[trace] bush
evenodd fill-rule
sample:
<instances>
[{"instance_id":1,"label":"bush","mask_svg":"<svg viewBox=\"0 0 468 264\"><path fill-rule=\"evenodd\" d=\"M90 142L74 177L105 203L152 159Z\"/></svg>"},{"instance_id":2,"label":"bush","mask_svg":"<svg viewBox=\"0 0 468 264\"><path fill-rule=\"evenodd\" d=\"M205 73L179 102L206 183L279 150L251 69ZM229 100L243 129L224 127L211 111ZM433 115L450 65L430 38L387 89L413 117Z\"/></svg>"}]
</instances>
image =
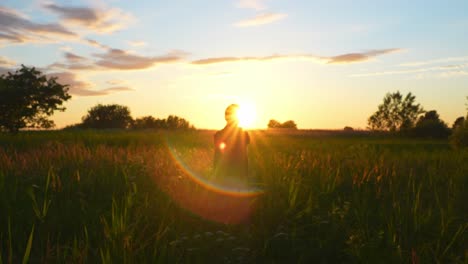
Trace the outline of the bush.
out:
<instances>
[{"instance_id":1,"label":"bush","mask_svg":"<svg viewBox=\"0 0 468 264\"><path fill-rule=\"evenodd\" d=\"M464 148L468 147L468 120L468 115L466 120L461 124L457 126L456 126L450 139L453 146L457 148Z\"/></svg>"}]
</instances>

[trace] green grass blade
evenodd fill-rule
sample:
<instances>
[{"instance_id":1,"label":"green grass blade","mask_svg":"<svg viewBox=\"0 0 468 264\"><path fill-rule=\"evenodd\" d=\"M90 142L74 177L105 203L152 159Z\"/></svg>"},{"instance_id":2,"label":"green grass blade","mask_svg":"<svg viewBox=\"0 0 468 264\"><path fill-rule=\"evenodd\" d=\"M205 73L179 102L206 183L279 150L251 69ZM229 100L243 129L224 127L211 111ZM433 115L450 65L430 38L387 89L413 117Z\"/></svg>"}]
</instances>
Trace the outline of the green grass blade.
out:
<instances>
[{"instance_id":1,"label":"green grass blade","mask_svg":"<svg viewBox=\"0 0 468 264\"><path fill-rule=\"evenodd\" d=\"M23 257L22 264L25 264L29 262L29 259L32 246L33 236L34 238L34 232L35 226L33 225L27 244L27 246Z\"/></svg>"}]
</instances>

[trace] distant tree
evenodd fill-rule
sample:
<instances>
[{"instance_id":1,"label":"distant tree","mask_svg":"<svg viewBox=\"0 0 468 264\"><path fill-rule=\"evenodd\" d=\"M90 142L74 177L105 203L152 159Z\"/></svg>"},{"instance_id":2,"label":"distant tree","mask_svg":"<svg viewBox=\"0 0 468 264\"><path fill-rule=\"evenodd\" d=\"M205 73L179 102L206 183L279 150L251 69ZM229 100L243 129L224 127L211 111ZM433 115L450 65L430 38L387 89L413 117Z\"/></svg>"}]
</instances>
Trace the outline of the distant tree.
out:
<instances>
[{"instance_id":1,"label":"distant tree","mask_svg":"<svg viewBox=\"0 0 468 264\"><path fill-rule=\"evenodd\" d=\"M138 129L143 129L158 128L156 124L157 122L157 121L154 117L150 116L146 116L144 117L143 117L135 119L132 125L133 128Z\"/></svg>"},{"instance_id":2,"label":"distant tree","mask_svg":"<svg viewBox=\"0 0 468 264\"><path fill-rule=\"evenodd\" d=\"M451 134L450 140L452 144L453 145L458 148L464 148L468 147L468 120L468 115L467 113L467 117L464 122L454 128L452 135Z\"/></svg>"},{"instance_id":3,"label":"distant tree","mask_svg":"<svg viewBox=\"0 0 468 264\"><path fill-rule=\"evenodd\" d=\"M60 106L72 97L68 94L68 87L57 82L55 77L48 78L33 67L31 68L22 65L21 68L13 73L9 72L5 75L0 76L0 130L6 130L10 132L16 133L22 128L49 128L55 126L54 121L47 119L56 111L64 111L65 107Z\"/></svg>"},{"instance_id":4,"label":"distant tree","mask_svg":"<svg viewBox=\"0 0 468 264\"><path fill-rule=\"evenodd\" d=\"M189 129L193 129L194 127L188 121L183 118L174 115L170 115L167 119L157 119L151 116L147 116L135 119L132 126L135 129L182 129L180 130Z\"/></svg>"},{"instance_id":5,"label":"distant tree","mask_svg":"<svg viewBox=\"0 0 468 264\"><path fill-rule=\"evenodd\" d=\"M88 128L106 129L111 128L118 128L122 129L126 128L130 126L132 122L132 118L128 107L116 104L105 105L99 104L90 109L87 115L82 118L83 123L83 127Z\"/></svg>"},{"instance_id":6,"label":"distant tree","mask_svg":"<svg viewBox=\"0 0 468 264\"><path fill-rule=\"evenodd\" d=\"M62 130L76 130L83 129L84 127L82 123L75 123L77 124L73 124L65 126Z\"/></svg>"},{"instance_id":7,"label":"distant tree","mask_svg":"<svg viewBox=\"0 0 468 264\"><path fill-rule=\"evenodd\" d=\"M186 120L177 116L173 115L169 115L166 120L166 125L168 129L190 129L191 127L190 123Z\"/></svg>"},{"instance_id":8,"label":"distant tree","mask_svg":"<svg viewBox=\"0 0 468 264\"><path fill-rule=\"evenodd\" d=\"M457 127L462 125L465 120L466 119L462 116L463 117L458 117L454 122L452 126L452 130L455 130Z\"/></svg>"},{"instance_id":9,"label":"distant tree","mask_svg":"<svg viewBox=\"0 0 468 264\"><path fill-rule=\"evenodd\" d=\"M271 119L268 124L268 128L274 128L272 129L278 128L295 129L297 129L297 125L296 124L293 120L289 120L283 123L280 123L279 121L272 119Z\"/></svg>"},{"instance_id":10,"label":"distant tree","mask_svg":"<svg viewBox=\"0 0 468 264\"><path fill-rule=\"evenodd\" d=\"M281 127L281 123L279 121L272 119L271 119L268 124L268 128L279 128Z\"/></svg>"},{"instance_id":11,"label":"distant tree","mask_svg":"<svg viewBox=\"0 0 468 264\"><path fill-rule=\"evenodd\" d=\"M454 129L452 134L450 138L451 144L457 148L468 148L468 103L466 104L467 108L467 115L464 121L460 124L456 126L454 124ZM466 98L467 98L468 101L468 95Z\"/></svg>"},{"instance_id":12,"label":"distant tree","mask_svg":"<svg viewBox=\"0 0 468 264\"><path fill-rule=\"evenodd\" d=\"M293 129L297 129L297 125L296 124L293 120L289 120L285 122L281 125L282 128Z\"/></svg>"},{"instance_id":13,"label":"distant tree","mask_svg":"<svg viewBox=\"0 0 468 264\"><path fill-rule=\"evenodd\" d=\"M347 132L351 132L355 130L351 127L347 126L345 126L343 130L343 131Z\"/></svg>"},{"instance_id":14,"label":"distant tree","mask_svg":"<svg viewBox=\"0 0 468 264\"><path fill-rule=\"evenodd\" d=\"M375 130L391 131L393 132L406 130L413 127L419 115L424 112L423 108L418 104L415 103L415 96L410 93L408 93L405 97L398 91L394 93L388 93L384 98L382 104L378 106L378 110L368 119L368 124L370 129Z\"/></svg>"},{"instance_id":15,"label":"distant tree","mask_svg":"<svg viewBox=\"0 0 468 264\"><path fill-rule=\"evenodd\" d=\"M438 114L436 110L432 110L427 112L422 116L418 120L414 129L414 135L422 137L443 138L447 138L450 134L450 130L446 124L440 119Z\"/></svg>"}]
</instances>

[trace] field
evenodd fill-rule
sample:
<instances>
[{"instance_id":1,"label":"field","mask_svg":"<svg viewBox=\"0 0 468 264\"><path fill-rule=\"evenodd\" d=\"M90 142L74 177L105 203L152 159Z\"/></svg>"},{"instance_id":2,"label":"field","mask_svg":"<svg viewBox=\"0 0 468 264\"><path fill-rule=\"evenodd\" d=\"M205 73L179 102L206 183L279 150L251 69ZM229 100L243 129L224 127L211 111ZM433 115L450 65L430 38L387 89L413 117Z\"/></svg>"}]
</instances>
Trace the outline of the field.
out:
<instances>
[{"instance_id":1,"label":"field","mask_svg":"<svg viewBox=\"0 0 468 264\"><path fill-rule=\"evenodd\" d=\"M106 131L57 132L26 132L15 135L0 134L0 263L288 263L468 263L468 150L453 150L447 142L376 137L368 135L321 135L251 132L252 143L249 149L249 187L227 188L220 179L211 179L213 158L212 131L167 132L145 131L138 132Z\"/></svg>"}]
</instances>

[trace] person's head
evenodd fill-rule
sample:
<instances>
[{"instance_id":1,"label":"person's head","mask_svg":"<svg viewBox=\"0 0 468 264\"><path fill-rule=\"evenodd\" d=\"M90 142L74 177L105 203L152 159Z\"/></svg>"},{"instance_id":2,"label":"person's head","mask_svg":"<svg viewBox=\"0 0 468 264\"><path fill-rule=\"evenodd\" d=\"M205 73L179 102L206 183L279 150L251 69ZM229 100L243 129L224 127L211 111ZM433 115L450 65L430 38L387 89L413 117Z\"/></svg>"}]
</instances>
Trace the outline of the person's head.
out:
<instances>
[{"instance_id":1,"label":"person's head","mask_svg":"<svg viewBox=\"0 0 468 264\"><path fill-rule=\"evenodd\" d=\"M233 125L237 125L238 123L237 110L238 112L239 106L236 104L232 104L228 106L225 111L225 119L228 124Z\"/></svg>"}]
</instances>

